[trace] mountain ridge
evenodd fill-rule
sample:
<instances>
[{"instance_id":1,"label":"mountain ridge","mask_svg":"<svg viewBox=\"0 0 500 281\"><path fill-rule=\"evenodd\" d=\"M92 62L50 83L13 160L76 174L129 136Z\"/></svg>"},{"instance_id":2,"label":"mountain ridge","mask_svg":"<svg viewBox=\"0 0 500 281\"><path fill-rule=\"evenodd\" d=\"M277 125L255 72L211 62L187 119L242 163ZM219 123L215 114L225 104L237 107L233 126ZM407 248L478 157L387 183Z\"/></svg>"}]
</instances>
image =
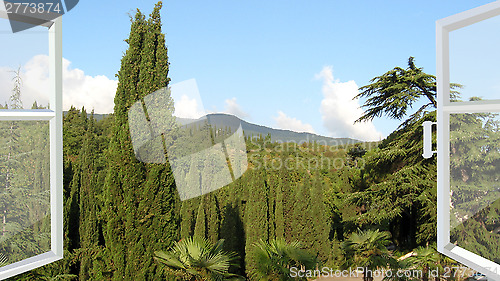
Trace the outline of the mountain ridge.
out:
<instances>
[{"instance_id":1,"label":"mountain ridge","mask_svg":"<svg viewBox=\"0 0 500 281\"><path fill-rule=\"evenodd\" d=\"M306 132L297 132L285 129L277 129L251 123L231 114L221 113L214 113L206 115L206 117L211 125L214 125L218 128L230 127L232 132L235 132L238 128L240 124L246 137L249 138L254 138L260 136L266 137L269 133L271 137L271 141L276 142L276 141L283 142L295 142L299 144L306 142L313 142L315 141L321 144L328 145L339 145L361 143L362 141L350 138L334 138ZM182 119L181 123L188 121L190 119Z\"/></svg>"},{"instance_id":2,"label":"mountain ridge","mask_svg":"<svg viewBox=\"0 0 500 281\"><path fill-rule=\"evenodd\" d=\"M218 128L222 128L229 127L233 133L235 132L241 124L244 133L247 138L256 138L260 136L266 137L269 133L271 136L271 141L276 142L294 142L300 144L304 142L313 142L315 141L321 144L328 145L340 145L362 143L362 141L350 138L337 138L322 136L317 134L305 132L297 132L286 129L277 129L261 125L251 123L240 118L234 115L223 113L212 113L198 119L178 118L178 123L185 124L195 122L207 118L211 125L214 125ZM98 114L94 113L94 119L99 121L112 114ZM66 115L68 111L64 111L64 115ZM89 118L92 114L88 114Z\"/></svg>"}]
</instances>

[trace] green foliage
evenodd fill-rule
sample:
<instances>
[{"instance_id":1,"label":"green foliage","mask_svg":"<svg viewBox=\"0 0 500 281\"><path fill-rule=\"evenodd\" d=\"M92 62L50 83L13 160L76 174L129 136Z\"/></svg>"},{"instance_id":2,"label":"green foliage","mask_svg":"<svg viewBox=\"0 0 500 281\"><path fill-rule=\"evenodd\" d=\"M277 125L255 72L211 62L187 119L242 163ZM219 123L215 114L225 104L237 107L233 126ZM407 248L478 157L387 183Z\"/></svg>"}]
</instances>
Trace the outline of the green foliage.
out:
<instances>
[{"instance_id":1,"label":"green foliage","mask_svg":"<svg viewBox=\"0 0 500 281\"><path fill-rule=\"evenodd\" d=\"M14 87L12 90L12 94L9 99L10 103L9 108L12 109L23 109L23 106L21 98L21 91L22 81L20 73L20 67L15 71L13 71L14 75L13 79L14 83Z\"/></svg>"},{"instance_id":2,"label":"green foliage","mask_svg":"<svg viewBox=\"0 0 500 281\"><path fill-rule=\"evenodd\" d=\"M87 129L88 122L86 113L85 109L79 110L73 107L71 107L66 113L63 119L63 150L65 154L65 158L70 161L75 162L78 155L82 147L83 142L85 135L84 133Z\"/></svg>"},{"instance_id":3,"label":"green foliage","mask_svg":"<svg viewBox=\"0 0 500 281\"><path fill-rule=\"evenodd\" d=\"M180 216L181 221L180 230L180 235L181 239L184 238L189 237L194 235L194 233L193 233L196 221L194 220L197 216L194 216L194 204L193 206L195 200L186 200L181 203Z\"/></svg>"},{"instance_id":4,"label":"green foliage","mask_svg":"<svg viewBox=\"0 0 500 281\"><path fill-rule=\"evenodd\" d=\"M198 210L196 218L196 222L194 230L194 237L198 238L199 239L207 239L207 220L205 212L205 197L202 197L201 201L198 207Z\"/></svg>"},{"instance_id":5,"label":"green foliage","mask_svg":"<svg viewBox=\"0 0 500 281\"><path fill-rule=\"evenodd\" d=\"M304 250L299 242L295 241L287 243L284 239L277 238L279 239L273 239L268 242L262 241L255 243L251 252L251 260L254 265L251 269L249 274L252 280L282 281L289 280L308 280L305 278L295 278L291 277L291 268L293 267L306 270L312 270L316 268L317 262L313 255Z\"/></svg>"},{"instance_id":6,"label":"green foliage","mask_svg":"<svg viewBox=\"0 0 500 281\"><path fill-rule=\"evenodd\" d=\"M179 214L179 201L169 164L143 164L136 159L132 146L128 122L128 109L137 101L141 101L146 95L168 86L168 59L164 36L161 31L160 9L163 3L159 2L155 7L148 20L139 10L132 21L130 36L126 41L129 47L122 59L121 67L117 76L119 81L115 97L114 122L108 152L109 167L105 182L105 216L106 224L104 236L105 240L107 262L112 268L114 280L130 279L137 280L147 280L163 278L157 270L153 258L154 250L170 246L178 238ZM173 108L164 108L169 113L173 113Z\"/></svg>"},{"instance_id":7,"label":"green foliage","mask_svg":"<svg viewBox=\"0 0 500 281\"><path fill-rule=\"evenodd\" d=\"M352 161L354 161L358 158L359 158L363 157L366 153L367 152L360 144L356 144L355 146L350 149L349 150L347 153L348 156L350 156Z\"/></svg>"},{"instance_id":8,"label":"green foliage","mask_svg":"<svg viewBox=\"0 0 500 281\"><path fill-rule=\"evenodd\" d=\"M208 222L207 207L196 200L207 200L208 196L213 196L219 208L220 225L219 237L224 238L227 249L237 252L245 260L245 264L241 264L242 273L251 271L255 266L249 254L253 244L260 240L289 239L284 241L298 241L323 263L336 267L335 263L340 255L338 237L330 237L332 226L330 222L328 199L332 193L353 190L346 172L351 170L346 166L341 170L336 170L326 165L330 161L347 158L344 148L321 146L313 143L298 145L292 143L284 144L268 142L265 148L248 152L249 168L242 177L225 187L196 199L192 199L183 202L182 212L183 216L181 224L186 229L194 230L194 236L201 236L196 230L205 227L204 232L207 236ZM325 162L324 167L311 165L310 171L304 163L309 161ZM341 228L344 221L340 220L337 227ZM189 233L189 230L182 230L182 233ZM336 187L335 191L331 187L332 183Z\"/></svg>"},{"instance_id":9,"label":"green foliage","mask_svg":"<svg viewBox=\"0 0 500 281\"><path fill-rule=\"evenodd\" d=\"M429 101L395 132L380 143L332 146L316 143L273 143L271 135L246 138L250 169L240 178L226 186L200 197L180 202L169 164L148 164L137 161L132 146L128 124L128 109L136 102L143 102L148 94L168 86L169 67L165 36L161 33L160 1L148 19L138 10L132 20L127 49L118 75L119 83L115 99L115 113L99 122L82 110L71 108L64 117L64 215L65 259L19 276L15 280L170 280L228 280L246 274L256 280L291 280L290 268L313 269L321 262L335 268L341 266L341 249L346 259L344 265L362 266L372 270L381 267L415 267L428 270L435 261L434 252L425 248L415 249L415 256L397 264L387 249L390 235L384 231L353 232L358 228L388 230L399 250L410 249L434 240L436 218L435 159L422 159L422 121L435 119L435 113L425 113L425 109L435 105L435 78L415 66L411 57L407 69L396 68L372 80L358 97L368 98L365 108L369 110L357 121L370 120L383 114L402 120L417 99L425 96ZM13 259L21 259L20 253L35 254L49 246L50 219L35 220L45 213L40 206L48 199L41 188L49 176L35 172L47 168L47 163L24 161L23 151L40 158L48 150L42 139L47 136L39 123L2 122L0 141L0 188L3 192L0 197L1 251ZM453 142L450 150L457 155L472 152L469 157L452 158L452 181L456 184L455 205L460 217L478 207L469 199L479 197L489 202L494 196L498 148L497 123L491 114L460 115L451 122ZM480 255L490 251L494 259L499 251L493 243L500 226L500 204L495 202L457 227L451 238L461 243L469 243ZM185 128L183 137L198 140L202 130L213 132L208 146L227 138L233 127L208 127L204 123ZM214 185L212 177L200 178L197 168L193 163L184 176L188 183ZM31 211L27 216L18 206L7 206L18 195L26 195L20 205L29 207ZM19 106L20 79L6 108ZM5 234L25 227L24 231L6 242ZM162 109L169 114L173 113L173 101L167 96L167 105ZM204 165L204 174L214 174L209 165ZM161 136L157 145L163 145L169 136ZM488 191L488 195L478 193L477 186ZM168 252L157 251L169 248Z\"/></svg>"},{"instance_id":10,"label":"green foliage","mask_svg":"<svg viewBox=\"0 0 500 281\"><path fill-rule=\"evenodd\" d=\"M429 245L424 247L420 246L407 254L399 258L396 263L391 265L391 270L393 274L390 276L385 276L383 280L389 281L390 280L398 281L409 280L415 281L420 280L426 281L431 280L436 280L436 276L450 276L445 280L466 280L462 277L470 275L472 271L468 270L468 272L464 271L460 272L460 270L467 270L462 265L439 253L437 251L434 245ZM402 273L410 273L408 274L397 274L398 271Z\"/></svg>"},{"instance_id":11,"label":"green foliage","mask_svg":"<svg viewBox=\"0 0 500 281\"><path fill-rule=\"evenodd\" d=\"M413 114L404 124L415 121L420 118L427 108L436 108L436 76L423 72L423 68L417 68L414 63L414 57L408 58L408 67L405 69L397 67L385 73L370 80L370 84L360 88L361 93L354 98L367 98L363 106L366 112L355 122L369 121L376 117L380 117L385 114L390 118L400 120L407 116L408 112L412 107L413 103L425 96L428 103L424 105ZM458 97L458 92L451 90L451 95L454 100ZM450 88L455 89L462 87L461 85L452 83Z\"/></svg>"},{"instance_id":12,"label":"green foliage","mask_svg":"<svg viewBox=\"0 0 500 281\"><path fill-rule=\"evenodd\" d=\"M500 262L499 256L500 248L497 242L500 225L500 202L498 198L498 171L500 155L499 139L500 135L499 131L500 125L497 114L483 113L473 114L453 114L450 118L450 171L451 207L451 241L464 248L496 262Z\"/></svg>"},{"instance_id":13,"label":"green foliage","mask_svg":"<svg viewBox=\"0 0 500 281\"><path fill-rule=\"evenodd\" d=\"M363 279L366 281L373 280L373 276L369 273L380 268L385 268L394 264L395 260L388 251L386 247L390 242L390 234L387 232L380 232L378 229L374 231L373 230L359 231L351 234L349 238L342 243L342 247L346 260L346 265L353 267L364 267Z\"/></svg>"},{"instance_id":14,"label":"green foliage","mask_svg":"<svg viewBox=\"0 0 500 281\"><path fill-rule=\"evenodd\" d=\"M245 241L245 251L248 252L254 244L260 240L268 241L270 233L269 198L269 187L265 181L265 178L262 173L262 169L258 170L249 171L248 187L251 192L251 196L248 201L246 209L248 215L245 218L246 222ZM246 268L247 272L252 269L247 265L251 264L249 261L249 257L247 254L246 259L247 268Z\"/></svg>"},{"instance_id":15,"label":"green foliage","mask_svg":"<svg viewBox=\"0 0 500 281\"><path fill-rule=\"evenodd\" d=\"M155 259L163 265L170 278L176 277L182 280L190 280L197 281L205 280L209 281L226 280L236 280L239 276L228 271L230 267L236 265L235 262L238 258L236 254L231 252L225 252L223 249L224 240L222 239L213 244L208 239L202 238L195 238L187 237L178 242L175 242L174 246L167 252L159 251L155 252Z\"/></svg>"},{"instance_id":16,"label":"green foliage","mask_svg":"<svg viewBox=\"0 0 500 281\"><path fill-rule=\"evenodd\" d=\"M435 113L426 113L427 108L436 107L436 80L435 76L427 74L422 69L415 66L413 56L408 59L408 68L404 69L397 67L371 80L371 84L361 87L361 92L356 98L368 98L363 106L367 110L356 122L371 120L383 115L400 120L407 115L414 102L424 97L428 102L401 124L399 129L391 134L379 145L379 149L364 157L365 165L361 172L359 180L356 180L356 192L344 195L348 203L357 206L358 212L346 219L356 225L376 225L384 229L389 229L393 235L398 246L409 248L413 248L418 244L422 245L435 239L436 209L436 158L423 159L421 155L422 147L422 121L435 121ZM458 91L451 91L452 100L457 100L459 95ZM449 84L452 89L461 88L460 84Z\"/></svg>"},{"instance_id":17,"label":"green foliage","mask_svg":"<svg viewBox=\"0 0 500 281\"><path fill-rule=\"evenodd\" d=\"M429 280L429 274L430 270L437 268L441 259L440 255L433 246L429 246L425 247L420 247L414 250L415 254L408 258L408 263L414 268L421 270L422 274L422 280L426 281ZM440 273L444 269L441 267Z\"/></svg>"},{"instance_id":18,"label":"green foliage","mask_svg":"<svg viewBox=\"0 0 500 281\"><path fill-rule=\"evenodd\" d=\"M49 163L48 122L40 121L1 121L0 126L0 247L0 252L7 258L6 263L10 264L45 252L50 250L50 201L49 196L50 182ZM15 93L11 96L12 103L16 103L15 99L20 99L19 95Z\"/></svg>"},{"instance_id":19,"label":"green foliage","mask_svg":"<svg viewBox=\"0 0 500 281\"><path fill-rule=\"evenodd\" d=\"M298 184L295 195L295 203L292 212L293 229L292 235L294 240L300 241L304 248L308 249L312 249L315 229L314 228L313 222L315 222L317 218L312 218L312 209L311 188L312 190L310 179L306 178L302 183Z\"/></svg>"},{"instance_id":20,"label":"green foliage","mask_svg":"<svg viewBox=\"0 0 500 281\"><path fill-rule=\"evenodd\" d=\"M348 203L359 207L359 212L346 219L359 226L368 225L375 225L390 230L394 237L396 243L400 246L412 249L418 244L422 244L435 239L436 209L436 158L425 159L421 156L422 150L422 122L428 120L434 120L436 114L428 114L422 119L393 133L379 146L379 150L365 158L365 166L361 174L361 180L357 186L357 191L344 195Z\"/></svg>"},{"instance_id":21,"label":"green foliage","mask_svg":"<svg viewBox=\"0 0 500 281\"><path fill-rule=\"evenodd\" d=\"M311 204L308 206L310 210L310 220L307 226L312 232L310 238L312 244L307 249L316 255L321 262L325 262L329 259L332 252L331 247L331 242L329 239L329 235L331 230L328 222L327 207L324 192L326 183L322 182L319 175L314 178L310 192L311 200ZM300 241L306 240L304 239L298 240Z\"/></svg>"}]
</instances>

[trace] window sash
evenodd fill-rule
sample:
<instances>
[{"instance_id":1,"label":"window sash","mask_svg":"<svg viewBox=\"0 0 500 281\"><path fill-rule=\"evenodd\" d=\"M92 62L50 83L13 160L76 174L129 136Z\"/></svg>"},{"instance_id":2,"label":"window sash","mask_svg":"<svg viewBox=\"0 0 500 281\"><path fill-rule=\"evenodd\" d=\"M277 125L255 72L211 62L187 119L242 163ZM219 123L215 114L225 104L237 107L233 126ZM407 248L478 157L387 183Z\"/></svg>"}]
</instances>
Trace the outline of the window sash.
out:
<instances>
[{"instance_id":1,"label":"window sash","mask_svg":"<svg viewBox=\"0 0 500 281\"><path fill-rule=\"evenodd\" d=\"M453 31L495 16L500 16L500 0L492 3L445 18L436 22L437 80L437 174L437 247L438 251L495 280L500 280L500 265L462 248L450 242L450 205L451 201L450 190L450 114L461 113L500 112L500 100L475 101L471 102L450 102L450 71L449 48L449 33Z\"/></svg>"},{"instance_id":2,"label":"window sash","mask_svg":"<svg viewBox=\"0 0 500 281\"><path fill-rule=\"evenodd\" d=\"M45 265L63 258L63 150L62 119L63 115L62 108L62 19L60 17L44 25L48 27L49 45L49 109L41 110L37 109L19 110L0 110L0 121L13 121L42 120L49 121L50 167L50 203L51 225L51 251L10 264L0 268L0 279L4 279ZM7 15L0 10L0 18Z\"/></svg>"}]
</instances>

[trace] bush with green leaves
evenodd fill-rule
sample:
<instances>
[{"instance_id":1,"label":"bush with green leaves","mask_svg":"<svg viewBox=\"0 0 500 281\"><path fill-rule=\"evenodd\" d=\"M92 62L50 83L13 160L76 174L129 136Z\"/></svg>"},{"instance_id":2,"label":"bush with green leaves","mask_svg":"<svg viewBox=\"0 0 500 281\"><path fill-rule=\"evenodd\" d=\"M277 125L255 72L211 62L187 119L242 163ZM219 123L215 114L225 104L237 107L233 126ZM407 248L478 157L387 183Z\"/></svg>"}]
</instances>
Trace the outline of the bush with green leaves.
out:
<instances>
[{"instance_id":1,"label":"bush with green leaves","mask_svg":"<svg viewBox=\"0 0 500 281\"><path fill-rule=\"evenodd\" d=\"M317 265L316 257L311 254L302 248L300 243L296 241L288 243L283 239L273 239L268 242L261 240L259 242L255 243L250 253L252 264L246 266L252 280L269 281L302 280L308 280L304 278L292 278L291 269L293 267L303 270L314 270Z\"/></svg>"},{"instance_id":2,"label":"bush with green leaves","mask_svg":"<svg viewBox=\"0 0 500 281\"><path fill-rule=\"evenodd\" d=\"M189 237L177 242L168 252L160 251L155 252L155 260L164 265L164 270L171 276L180 280L198 281L205 280L211 281L226 280L237 280L241 277L229 272L230 267L237 265L236 261L238 257L235 253L223 251L223 246L224 240L222 239L213 245L207 238Z\"/></svg>"}]
</instances>

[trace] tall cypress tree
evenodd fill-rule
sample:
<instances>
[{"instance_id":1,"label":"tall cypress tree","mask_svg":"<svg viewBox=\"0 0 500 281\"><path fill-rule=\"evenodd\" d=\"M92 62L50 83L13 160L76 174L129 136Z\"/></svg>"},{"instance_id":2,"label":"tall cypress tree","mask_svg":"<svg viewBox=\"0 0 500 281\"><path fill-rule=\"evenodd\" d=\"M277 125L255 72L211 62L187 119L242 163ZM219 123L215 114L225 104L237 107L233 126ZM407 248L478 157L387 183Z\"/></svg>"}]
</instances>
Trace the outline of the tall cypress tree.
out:
<instances>
[{"instance_id":1,"label":"tall cypress tree","mask_svg":"<svg viewBox=\"0 0 500 281\"><path fill-rule=\"evenodd\" d=\"M287 167L286 163L289 156L289 152L285 150L280 155L281 166L278 172L279 177L276 188L276 201L274 205L275 217L275 224L276 238L283 238L288 241L292 241L292 229L293 231L292 217L293 203L295 196L293 196L293 190L295 186L291 178L291 174L290 167Z\"/></svg>"},{"instance_id":2,"label":"tall cypress tree","mask_svg":"<svg viewBox=\"0 0 500 281\"><path fill-rule=\"evenodd\" d=\"M331 247L331 243L329 240L329 236L330 228L327 217L326 212L326 206L324 200L324 183L322 182L320 174L318 173L313 181L312 186L310 190L311 194L311 201L310 208L312 227L313 231L312 238L312 247L311 251L316 254L319 260L324 261L328 259Z\"/></svg>"},{"instance_id":3,"label":"tall cypress tree","mask_svg":"<svg viewBox=\"0 0 500 281\"><path fill-rule=\"evenodd\" d=\"M211 242L215 244L219 240L220 222L220 217L219 206L216 195L215 196L216 192L212 192L205 195L206 197L205 207L206 209L205 213L207 217L206 222L207 220L207 237Z\"/></svg>"},{"instance_id":4,"label":"tall cypress tree","mask_svg":"<svg viewBox=\"0 0 500 281\"><path fill-rule=\"evenodd\" d=\"M166 164L146 164L146 179L138 193L141 194L139 205L139 229L141 238L136 245L137 255L146 251L147 257L136 260L141 261L134 270L138 275L136 281L139 277L145 280L157 280L161 278L161 273L157 272L153 257L154 251L169 248L179 237L180 216L179 218L180 204L172 172L170 166ZM162 33L160 11L162 3L158 1L147 23L147 31L141 55L141 67L138 87L142 92L141 97L158 90L167 87L170 80L168 76L169 67L165 35ZM172 124L174 107L171 97L167 97L167 104L155 104L157 110L169 113L170 119L161 121ZM156 139L161 142L164 137ZM147 110L151 110L152 103Z\"/></svg>"},{"instance_id":5,"label":"tall cypress tree","mask_svg":"<svg viewBox=\"0 0 500 281\"><path fill-rule=\"evenodd\" d=\"M122 59L121 68L118 74L119 83L115 97L113 135L110 141L109 150L109 168L105 182L106 201L105 205L107 221L105 235L108 263L113 271L113 280L128 279L125 275L127 248L126 232L131 228L127 221L133 221L131 209L135 206L135 200L130 198L134 188L138 187L144 179L144 167L136 160L133 150L129 133L127 110L138 97L136 86L138 82L140 57L145 31L145 18L138 10L131 26L131 31L128 41L129 47Z\"/></svg>"},{"instance_id":6,"label":"tall cypress tree","mask_svg":"<svg viewBox=\"0 0 500 281\"><path fill-rule=\"evenodd\" d=\"M269 209L268 205L269 197L269 189L265 180L265 176L261 169L257 170L252 170L250 173L248 181L249 181L248 187L250 190L247 205L247 211L245 217L246 224L245 239L245 250L247 254L254 246L254 244L261 240L268 241L270 228L269 225ZM249 272L255 267L255 262L250 255L245 256L246 271Z\"/></svg>"},{"instance_id":7,"label":"tall cypress tree","mask_svg":"<svg viewBox=\"0 0 500 281\"><path fill-rule=\"evenodd\" d=\"M297 185L297 192L298 193L294 194L295 200L295 205L292 211L292 215L293 227L291 235L292 240L300 241L303 246L308 249L312 249L312 241L314 233L314 221L312 217L311 208L310 180L307 174L303 182Z\"/></svg>"},{"instance_id":8,"label":"tall cypress tree","mask_svg":"<svg viewBox=\"0 0 500 281\"><path fill-rule=\"evenodd\" d=\"M242 181L247 178L244 176L237 180L225 188L221 189L222 193L226 195L225 204L221 199L220 210L221 217L220 230L220 238L224 240L224 248L228 251L237 253L239 257L239 268L235 271L243 275L245 271L244 265L245 255L245 227L243 222L242 207L243 206L242 201L246 198Z\"/></svg>"},{"instance_id":9,"label":"tall cypress tree","mask_svg":"<svg viewBox=\"0 0 500 281\"><path fill-rule=\"evenodd\" d=\"M128 110L135 102L140 101L148 94L168 86L168 59L164 36L161 32L160 10L162 5L160 1L155 7L148 21L139 10L132 22L130 35L127 41L129 47L124 56L118 76L119 82L115 99L113 135L109 147L109 168L105 184L107 217L106 234L106 246L108 250L109 263L114 269L113 280L156 280L161 278L153 260L153 252L168 247L178 236L178 199L172 174L168 164L147 164L139 162L135 157L130 137L128 119Z\"/></svg>"},{"instance_id":10,"label":"tall cypress tree","mask_svg":"<svg viewBox=\"0 0 500 281\"><path fill-rule=\"evenodd\" d=\"M194 211L197 210L193 207L197 205L193 202L196 199L190 199L192 200L187 200L182 202L182 204L180 212L181 219L180 232L180 238L182 239L193 236L194 227L195 219L195 215Z\"/></svg>"},{"instance_id":11,"label":"tall cypress tree","mask_svg":"<svg viewBox=\"0 0 500 281\"><path fill-rule=\"evenodd\" d=\"M199 205L197 213L195 226L194 231L194 236L198 238L203 238L203 239L207 237L207 230L205 208L205 197L202 197L202 198Z\"/></svg>"},{"instance_id":12,"label":"tall cypress tree","mask_svg":"<svg viewBox=\"0 0 500 281\"><path fill-rule=\"evenodd\" d=\"M102 228L99 219L99 211L102 205L99 194L101 189L99 179L99 173L104 167L100 166L98 157L102 155L96 139L96 133L95 120L91 116L79 157L80 161L80 171L81 177L79 211L80 221L79 230L80 245L82 253L80 263L79 280L86 280L94 278L101 279L102 276L99 271L94 269L94 262L100 262L95 259L95 256L101 253L102 249L98 246L103 242L99 240L102 235Z\"/></svg>"}]
</instances>

